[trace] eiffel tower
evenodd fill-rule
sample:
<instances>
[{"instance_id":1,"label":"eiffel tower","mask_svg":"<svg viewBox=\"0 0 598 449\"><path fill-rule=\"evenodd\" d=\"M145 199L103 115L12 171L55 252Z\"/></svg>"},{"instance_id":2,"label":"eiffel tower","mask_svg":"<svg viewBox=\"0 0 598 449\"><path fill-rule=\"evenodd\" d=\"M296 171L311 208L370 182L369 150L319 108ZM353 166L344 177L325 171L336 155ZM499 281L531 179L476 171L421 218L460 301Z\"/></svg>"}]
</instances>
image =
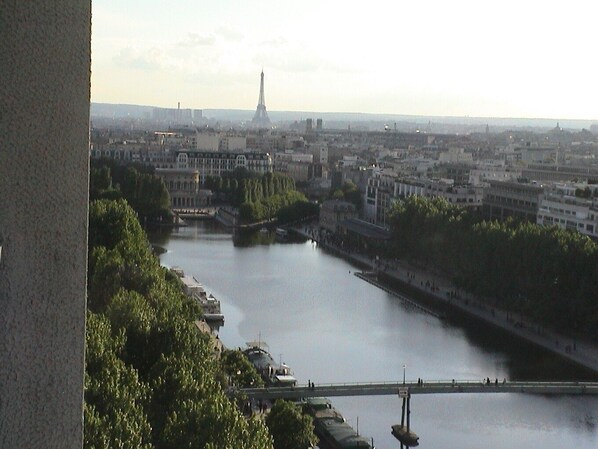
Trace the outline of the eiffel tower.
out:
<instances>
[{"instance_id":1,"label":"eiffel tower","mask_svg":"<svg viewBox=\"0 0 598 449\"><path fill-rule=\"evenodd\" d=\"M262 69L261 75L259 100L256 111L252 121L253 126L261 128L271 128L271 123L266 111L265 101L264 96L264 74Z\"/></svg>"}]
</instances>

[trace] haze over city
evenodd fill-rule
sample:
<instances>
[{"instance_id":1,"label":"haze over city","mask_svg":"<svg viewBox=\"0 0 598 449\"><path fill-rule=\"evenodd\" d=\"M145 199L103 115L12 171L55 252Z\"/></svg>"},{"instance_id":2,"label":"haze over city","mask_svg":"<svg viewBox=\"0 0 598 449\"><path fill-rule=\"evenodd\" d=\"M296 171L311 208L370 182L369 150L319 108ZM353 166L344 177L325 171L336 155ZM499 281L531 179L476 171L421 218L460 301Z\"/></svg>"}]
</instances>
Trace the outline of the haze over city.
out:
<instances>
[{"instance_id":1,"label":"haze over city","mask_svg":"<svg viewBox=\"0 0 598 449\"><path fill-rule=\"evenodd\" d=\"M202 3L188 1L133 0L125 2L102 0L93 2L92 37L92 101L174 107L180 101L183 108L224 108L254 110L257 103L259 74L263 67L266 77L266 102L269 110L355 112L453 116L532 117L593 119L598 117L598 99L592 62L594 2L579 0L545 3L507 1L482 3L464 0L404 2L377 0L366 4L338 1L274 1L246 2L230 0Z\"/></svg>"}]
</instances>

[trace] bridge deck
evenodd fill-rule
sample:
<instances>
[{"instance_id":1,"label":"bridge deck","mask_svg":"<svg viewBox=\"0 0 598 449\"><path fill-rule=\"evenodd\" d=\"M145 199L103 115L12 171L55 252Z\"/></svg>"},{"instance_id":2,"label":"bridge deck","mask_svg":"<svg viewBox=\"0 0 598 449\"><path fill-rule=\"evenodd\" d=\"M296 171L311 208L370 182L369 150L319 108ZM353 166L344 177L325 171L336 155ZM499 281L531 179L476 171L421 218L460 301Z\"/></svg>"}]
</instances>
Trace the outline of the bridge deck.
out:
<instances>
[{"instance_id":1,"label":"bridge deck","mask_svg":"<svg viewBox=\"0 0 598 449\"><path fill-rule=\"evenodd\" d=\"M408 388L410 395L421 394L478 393L515 393L553 395L598 395L598 382L504 382L486 384L479 381L428 381L419 386L417 382L409 382L404 385L397 382L365 383L319 384L311 388L306 385L291 387L270 387L233 390L233 393L238 392L244 394L249 398L262 399L297 399L311 397L356 396L391 395L398 395L399 389Z\"/></svg>"}]
</instances>

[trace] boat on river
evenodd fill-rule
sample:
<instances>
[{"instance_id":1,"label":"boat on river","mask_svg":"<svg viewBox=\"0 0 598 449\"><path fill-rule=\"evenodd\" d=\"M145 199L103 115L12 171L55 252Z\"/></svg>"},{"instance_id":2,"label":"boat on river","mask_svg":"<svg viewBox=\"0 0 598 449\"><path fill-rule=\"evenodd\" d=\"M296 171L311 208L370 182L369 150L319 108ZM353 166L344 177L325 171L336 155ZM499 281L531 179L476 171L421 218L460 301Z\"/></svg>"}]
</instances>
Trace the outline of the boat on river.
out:
<instances>
[{"instance_id":1,"label":"boat on river","mask_svg":"<svg viewBox=\"0 0 598 449\"><path fill-rule=\"evenodd\" d=\"M410 447L418 446L419 442L419 436L416 434L406 426L400 424L396 424L391 427L391 432L393 436L403 444Z\"/></svg>"},{"instance_id":2,"label":"boat on river","mask_svg":"<svg viewBox=\"0 0 598 449\"><path fill-rule=\"evenodd\" d=\"M266 350L267 344L263 342L260 341L256 342L248 342L244 353L263 379L267 386L291 387L296 385L297 381L293 375L289 366L281 362L277 364L270 353Z\"/></svg>"},{"instance_id":3,"label":"boat on river","mask_svg":"<svg viewBox=\"0 0 598 449\"><path fill-rule=\"evenodd\" d=\"M287 230L283 228L276 228L275 235L276 240L280 242L285 242L289 239L289 234Z\"/></svg>"},{"instance_id":4,"label":"boat on river","mask_svg":"<svg viewBox=\"0 0 598 449\"><path fill-rule=\"evenodd\" d=\"M361 436L348 424L340 413L335 409L327 398L306 398L302 404L303 411L313 417L314 431L319 440L318 446L323 449L375 449L367 438Z\"/></svg>"},{"instance_id":5,"label":"boat on river","mask_svg":"<svg viewBox=\"0 0 598 449\"><path fill-rule=\"evenodd\" d=\"M199 281L192 276L185 275L183 270L179 267L174 267L170 269L181 281L183 285L183 289L186 294L198 302L203 312L203 318L206 322L219 323L224 323L224 316L221 311L220 301L215 298L212 294L208 295L203 286Z\"/></svg>"}]
</instances>

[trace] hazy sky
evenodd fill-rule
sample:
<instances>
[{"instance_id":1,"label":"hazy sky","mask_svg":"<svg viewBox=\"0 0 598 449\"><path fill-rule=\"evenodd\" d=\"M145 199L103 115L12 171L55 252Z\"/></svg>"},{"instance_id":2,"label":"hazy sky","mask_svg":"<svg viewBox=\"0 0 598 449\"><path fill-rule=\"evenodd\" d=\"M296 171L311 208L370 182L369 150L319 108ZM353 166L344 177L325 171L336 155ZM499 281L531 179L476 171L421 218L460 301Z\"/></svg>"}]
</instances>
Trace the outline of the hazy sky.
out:
<instances>
[{"instance_id":1,"label":"hazy sky","mask_svg":"<svg viewBox=\"0 0 598 449\"><path fill-rule=\"evenodd\" d=\"M266 83L265 94L267 110L393 113L401 114L576 118L598 119L598 47L596 18L598 11L597 0L516 0L410 0L372 0L368 1L336 0L92 0L92 101L175 107L179 100L182 107L255 109L258 99L260 70L264 68Z\"/></svg>"}]
</instances>

